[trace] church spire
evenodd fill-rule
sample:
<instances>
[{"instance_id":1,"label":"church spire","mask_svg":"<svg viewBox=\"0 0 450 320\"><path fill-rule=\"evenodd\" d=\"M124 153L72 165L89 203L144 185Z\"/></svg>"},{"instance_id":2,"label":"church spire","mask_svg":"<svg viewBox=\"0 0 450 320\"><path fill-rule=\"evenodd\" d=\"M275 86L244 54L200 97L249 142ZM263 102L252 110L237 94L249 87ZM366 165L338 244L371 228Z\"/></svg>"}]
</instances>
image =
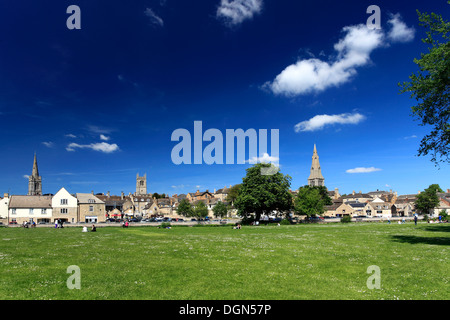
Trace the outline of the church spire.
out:
<instances>
[{"instance_id":1,"label":"church spire","mask_svg":"<svg viewBox=\"0 0 450 320\"><path fill-rule=\"evenodd\" d=\"M317 151L316 144L314 144L314 149L312 159L312 164L309 178L308 179L308 185L311 186L324 186L324 178L321 172L321 169L319 161L319 157Z\"/></svg>"},{"instance_id":2,"label":"church spire","mask_svg":"<svg viewBox=\"0 0 450 320\"><path fill-rule=\"evenodd\" d=\"M42 195L42 179L39 175L38 167L37 162L37 157L35 152L34 156L33 167L31 176L29 176L28 193L28 195Z\"/></svg>"},{"instance_id":3,"label":"church spire","mask_svg":"<svg viewBox=\"0 0 450 320\"><path fill-rule=\"evenodd\" d=\"M35 177L39 177L39 174L37 162L36 152L34 155L34 159L32 172L32 176Z\"/></svg>"}]
</instances>

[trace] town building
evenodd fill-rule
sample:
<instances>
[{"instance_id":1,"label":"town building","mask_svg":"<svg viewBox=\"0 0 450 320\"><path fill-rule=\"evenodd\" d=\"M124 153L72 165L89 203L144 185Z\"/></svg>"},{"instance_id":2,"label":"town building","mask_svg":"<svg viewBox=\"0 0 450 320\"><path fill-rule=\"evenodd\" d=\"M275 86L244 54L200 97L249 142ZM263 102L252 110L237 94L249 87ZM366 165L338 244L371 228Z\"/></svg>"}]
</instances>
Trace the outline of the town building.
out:
<instances>
[{"instance_id":1,"label":"town building","mask_svg":"<svg viewBox=\"0 0 450 320\"><path fill-rule=\"evenodd\" d=\"M102 222L106 221L106 213L105 202L96 197L94 194L84 193L76 193L76 197L78 201L79 218L79 222L94 223Z\"/></svg>"},{"instance_id":2,"label":"town building","mask_svg":"<svg viewBox=\"0 0 450 320\"><path fill-rule=\"evenodd\" d=\"M32 173L29 177L28 190L28 194L29 196L42 195L42 179L39 175L37 160L36 154L35 153L33 164Z\"/></svg>"},{"instance_id":3,"label":"town building","mask_svg":"<svg viewBox=\"0 0 450 320\"><path fill-rule=\"evenodd\" d=\"M30 195L12 195L9 204L8 218L8 222L14 222L12 223L22 224L23 222L36 223L43 223L41 222L49 223L53 219L52 210L52 196Z\"/></svg>"},{"instance_id":4,"label":"town building","mask_svg":"<svg viewBox=\"0 0 450 320\"><path fill-rule=\"evenodd\" d=\"M321 169L319 161L319 157L317 151L315 143L314 145L314 149L312 159L312 167L311 165L310 175L308 179L308 185L311 186L325 186L324 182L324 178L321 172Z\"/></svg>"},{"instance_id":5,"label":"town building","mask_svg":"<svg viewBox=\"0 0 450 320\"><path fill-rule=\"evenodd\" d=\"M63 187L52 197L52 217L54 221L60 219L63 223L66 222L75 223L79 221L78 212L78 201L76 197L72 195Z\"/></svg>"},{"instance_id":6,"label":"town building","mask_svg":"<svg viewBox=\"0 0 450 320\"><path fill-rule=\"evenodd\" d=\"M136 178L136 190L135 195L147 195L147 178L145 173L144 176L139 176L139 173L137 173Z\"/></svg>"}]
</instances>

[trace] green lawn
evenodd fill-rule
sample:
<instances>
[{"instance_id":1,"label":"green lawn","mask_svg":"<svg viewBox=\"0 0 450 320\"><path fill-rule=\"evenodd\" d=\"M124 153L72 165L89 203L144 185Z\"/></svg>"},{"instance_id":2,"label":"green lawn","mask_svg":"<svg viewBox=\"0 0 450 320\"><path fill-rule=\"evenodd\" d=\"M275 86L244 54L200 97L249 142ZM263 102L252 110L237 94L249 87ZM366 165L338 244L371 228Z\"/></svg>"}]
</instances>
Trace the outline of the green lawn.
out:
<instances>
[{"instance_id":1,"label":"green lawn","mask_svg":"<svg viewBox=\"0 0 450 320\"><path fill-rule=\"evenodd\" d=\"M133 299L275 299L447 299L449 290L450 224L420 224L416 226L410 222L406 224L367 223L277 226L245 226L239 231L228 226L206 227L174 227L170 230L153 227L132 227L125 229L118 227L97 228L97 232L82 233L80 227L63 229L45 228L26 229L20 228L0 228L0 299L99 299L104 300ZM81 269L81 289L68 289L66 283L69 275L66 268L75 264ZM380 268L381 289L368 289L366 283L369 276L366 269L373 264Z\"/></svg>"}]
</instances>

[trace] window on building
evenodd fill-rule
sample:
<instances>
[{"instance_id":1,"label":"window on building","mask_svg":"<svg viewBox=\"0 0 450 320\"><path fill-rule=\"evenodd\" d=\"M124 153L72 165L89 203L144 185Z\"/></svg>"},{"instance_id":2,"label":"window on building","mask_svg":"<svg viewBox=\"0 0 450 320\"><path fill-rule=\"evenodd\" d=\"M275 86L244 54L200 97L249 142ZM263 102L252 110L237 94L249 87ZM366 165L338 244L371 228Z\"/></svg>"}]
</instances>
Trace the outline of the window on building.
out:
<instances>
[{"instance_id":1,"label":"window on building","mask_svg":"<svg viewBox=\"0 0 450 320\"><path fill-rule=\"evenodd\" d=\"M68 199L61 199L60 202L61 205L67 205L68 203Z\"/></svg>"},{"instance_id":2,"label":"window on building","mask_svg":"<svg viewBox=\"0 0 450 320\"><path fill-rule=\"evenodd\" d=\"M89 206L89 212L93 212L94 210L94 206Z\"/></svg>"},{"instance_id":3,"label":"window on building","mask_svg":"<svg viewBox=\"0 0 450 320\"><path fill-rule=\"evenodd\" d=\"M46 212L46 209L44 208L42 209L41 210L41 214L44 214L45 216Z\"/></svg>"},{"instance_id":4,"label":"window on building","mask_svg":"<svg viewBox=\"0 0 450 320\"><path fill-rule=\"evenodd\" d=\"M14 215L16 214L16 209L14 208L12 209L11 210L11 214Z\"/></svg>"},{"instance_id":5,"label":"window on building","mask_svg":"<svg viewBox=\"0 0 450 320\"><path fill-rule=\"evenodd\" d=\"M68 209L66 208L61 208L60 211L61 214L67 214L68 213Z\"/></svg>"},{"instance_id":6,"label":"window on building","mask_svg":"<svg viewBox=\"0 0 450 320\"><path fill-rule=\"evenodd\" d=\"M93 199L88 199L88 203L95 203L95 200Z\"/></svg>"},{"instance_id":7,"label":"window on building","mask_svg":"<svg viewBox=\"0 0 450 320\"><path fill-rule=\"evenodd\" d=\"M32 208L29 209L29 214L32 215L34 211L34 209Z\"/></svg>"}]
</instances>

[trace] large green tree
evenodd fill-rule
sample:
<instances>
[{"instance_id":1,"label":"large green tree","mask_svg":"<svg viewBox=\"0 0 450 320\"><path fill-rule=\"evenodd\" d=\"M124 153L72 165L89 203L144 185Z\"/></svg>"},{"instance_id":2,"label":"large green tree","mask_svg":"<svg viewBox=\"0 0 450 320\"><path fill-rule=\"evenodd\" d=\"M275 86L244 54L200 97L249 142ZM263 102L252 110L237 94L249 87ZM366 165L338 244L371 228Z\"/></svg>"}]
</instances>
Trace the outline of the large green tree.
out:
<instances>
[{"instance_id":1,"label":"large green tree","mask_svg":"<svg viewBox=\"0 0 450 320\"><path fill-rule=\"evenodd\" d=\"M235 184L237 185L233 185L229 190L227 197L226 196L226 201L230 203L231 204L233 204L237 197L239 193L239 190L241 186L241 184Z\"/></svg>"},{"instance_id":2,"label":"large green tree","mask_svg":"<svg viewBox=\"0 0 450 320\"><path fill-rule=\"evenodd\" d=\"M424 214L429 214L432 209L436 208L439 204L439 197L437 193L442 191L442 190L438 184L432 184L426 189L422 192L416 197L415 206L417 210Z\"/></svg>"},{"instance_id":3,"label":"large green tree","mask_svg":"<svg viewBox=\"0 0 450 320\"><path fill-rule=\"evenodd\" d=\"M193 216L193 210L192 206L189 202L188 200L184 199L182 200L181 200L177 208L177 213L186 217L190 217Z\"/></svg>"},{"instance_id":4,"label":"large green tree","mask_svg":"<svg viewBox=\"0 0 450 320\"><path fill-rule=\"evenodd\" d=\"M216 217L224 217L226 216L228 211L227 207L223 202L219 201L214 207L213 210L215 218Z\"/></svg>"},{"instance_id":5,"label":"large green tree","mask_svg":"<svg viewBox=\"0 0 450 320\"><path fill-rule=\"evenodd\" d=\"M193 216L199 219L200 219L204 218L208 216L208 209L205 203L201 201L199 201L194 205L193 210Z\"/></svg>"},{"instance_id":6,"label":"large green tree","mask_svg":"<svg viewBox=\"0 0 450 320\"><path fill-rule=\"evenodd\" d=\"M252 216L258 221L262 215L268 215L275 211L278 213L287 213L292 207L292 196L289 191L292 178L288 175L284 175L279 170L275 173L270 175L261 174L265 169L269 168L272 164L258 163L246 170L246 174L240 187L238 195L234 203L235 208L238 210L238 214L243 217L248 218Z\"/></svg>"},{"instance_id":7,"label":"large green tree","mask_svg":"<svg viewBox=\"0 0 450 320\"><path fill-rule=\"evenodd\" d=\"M300 188L299 189L294 201L294 210L296 214L301 215L306 215L309 217L324 214L324 206L332 204L332 200L328 195L326 187L316 187L307 185Z\"/></svg>"},{"instance_id":8,"label":"large green tree","mask_svg":"<svg viewBox=\"0 0 450 320\"><path fill-rule=\"evenodd\" d=\"M431 161L437 165L441 162L450 162L450 123L449 125L450 110L450 22L444 20L441 15L433 13L430 14L417 11L420 23L420 25L427 29L427 37L421 40L425 43L429 45L428 53L422 54L420 59L413 59L419 68L418 73L410 75L410 81L399 84L401 87L401 94L407 92L411 93L411 97L416 99L418 105L412 106L412 115L420 121L422 126L430 125L432 128L430 132L422 138L418 152L419 156L431 155Z\"/></svg>"}]
</instances>

